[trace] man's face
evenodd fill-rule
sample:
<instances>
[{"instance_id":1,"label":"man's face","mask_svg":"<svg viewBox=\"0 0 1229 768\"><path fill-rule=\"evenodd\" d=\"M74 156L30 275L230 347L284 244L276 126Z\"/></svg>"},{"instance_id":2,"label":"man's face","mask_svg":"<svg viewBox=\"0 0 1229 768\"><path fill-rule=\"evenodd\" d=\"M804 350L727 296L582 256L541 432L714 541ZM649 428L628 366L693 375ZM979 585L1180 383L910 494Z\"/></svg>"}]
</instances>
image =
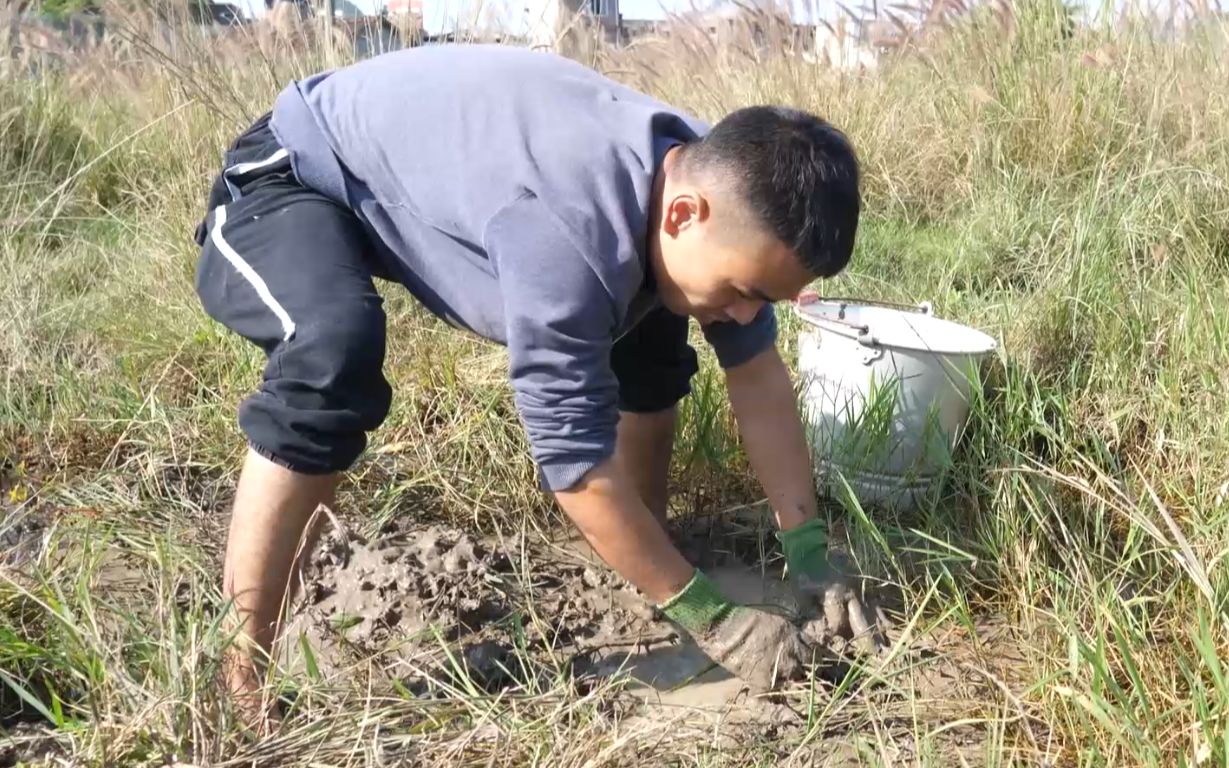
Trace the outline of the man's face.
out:
<instances>
[{"instance_id":1,"label":"man's face","mask_svg":"<svg viewBox=\"0 0 1229 768\"><path fill-rule=\"evenodd\" d=\"M719 198L709 198L699 190L666 186L654 265L658 292L663 304L674 313L694 317L703 325L721 320L749 324L765 303L793 299L813 278L787 246L774 237L746 224L746 218L724 208Z\"/></svg>"}]
</instances>

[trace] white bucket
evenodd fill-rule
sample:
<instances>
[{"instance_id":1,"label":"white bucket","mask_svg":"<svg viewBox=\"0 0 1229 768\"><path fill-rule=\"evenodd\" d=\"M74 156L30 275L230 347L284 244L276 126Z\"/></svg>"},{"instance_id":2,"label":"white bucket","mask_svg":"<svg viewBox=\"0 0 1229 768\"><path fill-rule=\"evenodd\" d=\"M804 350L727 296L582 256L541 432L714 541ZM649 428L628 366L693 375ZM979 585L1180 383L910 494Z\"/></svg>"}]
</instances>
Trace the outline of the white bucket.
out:
<instances>
[{"instance_id":1,"label":"white bucket","mask_svg":"<svg viewBox=\"0 0 1229 768\"><path fill-rule=\"evenodd\" d=\"M860 503L904 510L915 506L936 484L951 465L951 455L968 417L971 387L983 357L996 348L996 340L978 330L934 316L929 304L909 306L839 299L801 299L794 309L807 326L799 338L799 372L801 379L801 405L814 455L821 492L839 498L844 495L846 482Z\"/></svg>"}]
</instances>

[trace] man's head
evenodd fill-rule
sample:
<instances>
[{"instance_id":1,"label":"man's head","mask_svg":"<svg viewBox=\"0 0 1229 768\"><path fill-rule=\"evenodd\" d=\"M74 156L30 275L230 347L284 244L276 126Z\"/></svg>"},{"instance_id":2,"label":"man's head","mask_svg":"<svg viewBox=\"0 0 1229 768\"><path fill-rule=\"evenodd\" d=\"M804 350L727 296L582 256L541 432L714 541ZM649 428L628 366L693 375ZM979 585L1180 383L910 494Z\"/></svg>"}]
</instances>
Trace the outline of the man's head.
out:
<instances>
[{"instance_id":1,"label":"man's head","mask_svg":"<svg viewBox=\"0 0 1229 768\"><path fill-rule=\"evenodd\" d=\"M701 323L729 320L748 323L766 302L791 299L814 278L836 275L850 261L860 209L858 162L845 135L818 117L797 110L764 106L737 110L716 124L703 139L671 150L655 186L655 217L648 244L659 294L666 307L678 314L695 316Z\"/></svg>"}]
</instances>

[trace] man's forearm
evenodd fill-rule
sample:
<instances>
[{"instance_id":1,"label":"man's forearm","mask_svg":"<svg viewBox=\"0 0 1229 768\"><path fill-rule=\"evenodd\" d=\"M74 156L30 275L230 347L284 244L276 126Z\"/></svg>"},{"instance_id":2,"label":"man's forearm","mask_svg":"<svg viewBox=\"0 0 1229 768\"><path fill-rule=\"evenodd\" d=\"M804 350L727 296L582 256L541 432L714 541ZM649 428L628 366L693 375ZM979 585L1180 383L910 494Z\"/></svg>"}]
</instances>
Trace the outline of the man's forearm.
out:
<instances>
[{"instance_id":1,"label":"man's forearm","mask_svg":"<svg viewBox=\"0 0 1229 768\"><path fill-rule=\"evenodd\" d=\"M817 512L811 464L802 424L788 371L777 350L773 347L744 364L727 371L727 383L731 405L752 467L760 481L781 529L788 530L816 516Z\"/></svg>"},{"instance_id":2,"label":"man's forearm","mask_svg":"<svg viewBox=\"0 0 1229 768\"><path fill-rule=\"evenodd\" d=\"M576 487L555 495L561 506L602 560L655 603L661 604L685 587L694 574L694 569L672 543L664 530L641 499L637 490L617 462L608 460L589 472Z\"/></svg>"}]
</instances>

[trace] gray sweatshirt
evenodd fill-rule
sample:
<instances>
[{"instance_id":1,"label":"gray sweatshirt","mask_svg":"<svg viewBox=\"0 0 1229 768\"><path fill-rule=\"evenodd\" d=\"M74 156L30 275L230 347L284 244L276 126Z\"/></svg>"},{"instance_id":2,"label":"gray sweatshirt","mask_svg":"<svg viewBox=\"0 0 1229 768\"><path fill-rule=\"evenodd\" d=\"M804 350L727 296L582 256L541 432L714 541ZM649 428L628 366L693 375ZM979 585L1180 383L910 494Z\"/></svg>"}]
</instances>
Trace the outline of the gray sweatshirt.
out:
<instances>
[{"instance_id":1,"label":"gray sweatshirt","mask_svg":"<svg viewBox=\"0 0 1229 768\"><path fill-rule=\"evenodd\" d=\"M646 230L654 172L669 146L698 138L707 125L563 57L506 46L451 45L422 47L390 53L292 83L275 100L272 125L300 180L353 210L367 230L389 272L437 317L508 347L514 399L546 489L565 490L612 453L616 434L618 385L609 363L611 344L657 304L647 272ZM775 342L776 320L769 305L752 324L716 323L703 331L723 367L738 364Z\"/></svg>"}]
</instances>

